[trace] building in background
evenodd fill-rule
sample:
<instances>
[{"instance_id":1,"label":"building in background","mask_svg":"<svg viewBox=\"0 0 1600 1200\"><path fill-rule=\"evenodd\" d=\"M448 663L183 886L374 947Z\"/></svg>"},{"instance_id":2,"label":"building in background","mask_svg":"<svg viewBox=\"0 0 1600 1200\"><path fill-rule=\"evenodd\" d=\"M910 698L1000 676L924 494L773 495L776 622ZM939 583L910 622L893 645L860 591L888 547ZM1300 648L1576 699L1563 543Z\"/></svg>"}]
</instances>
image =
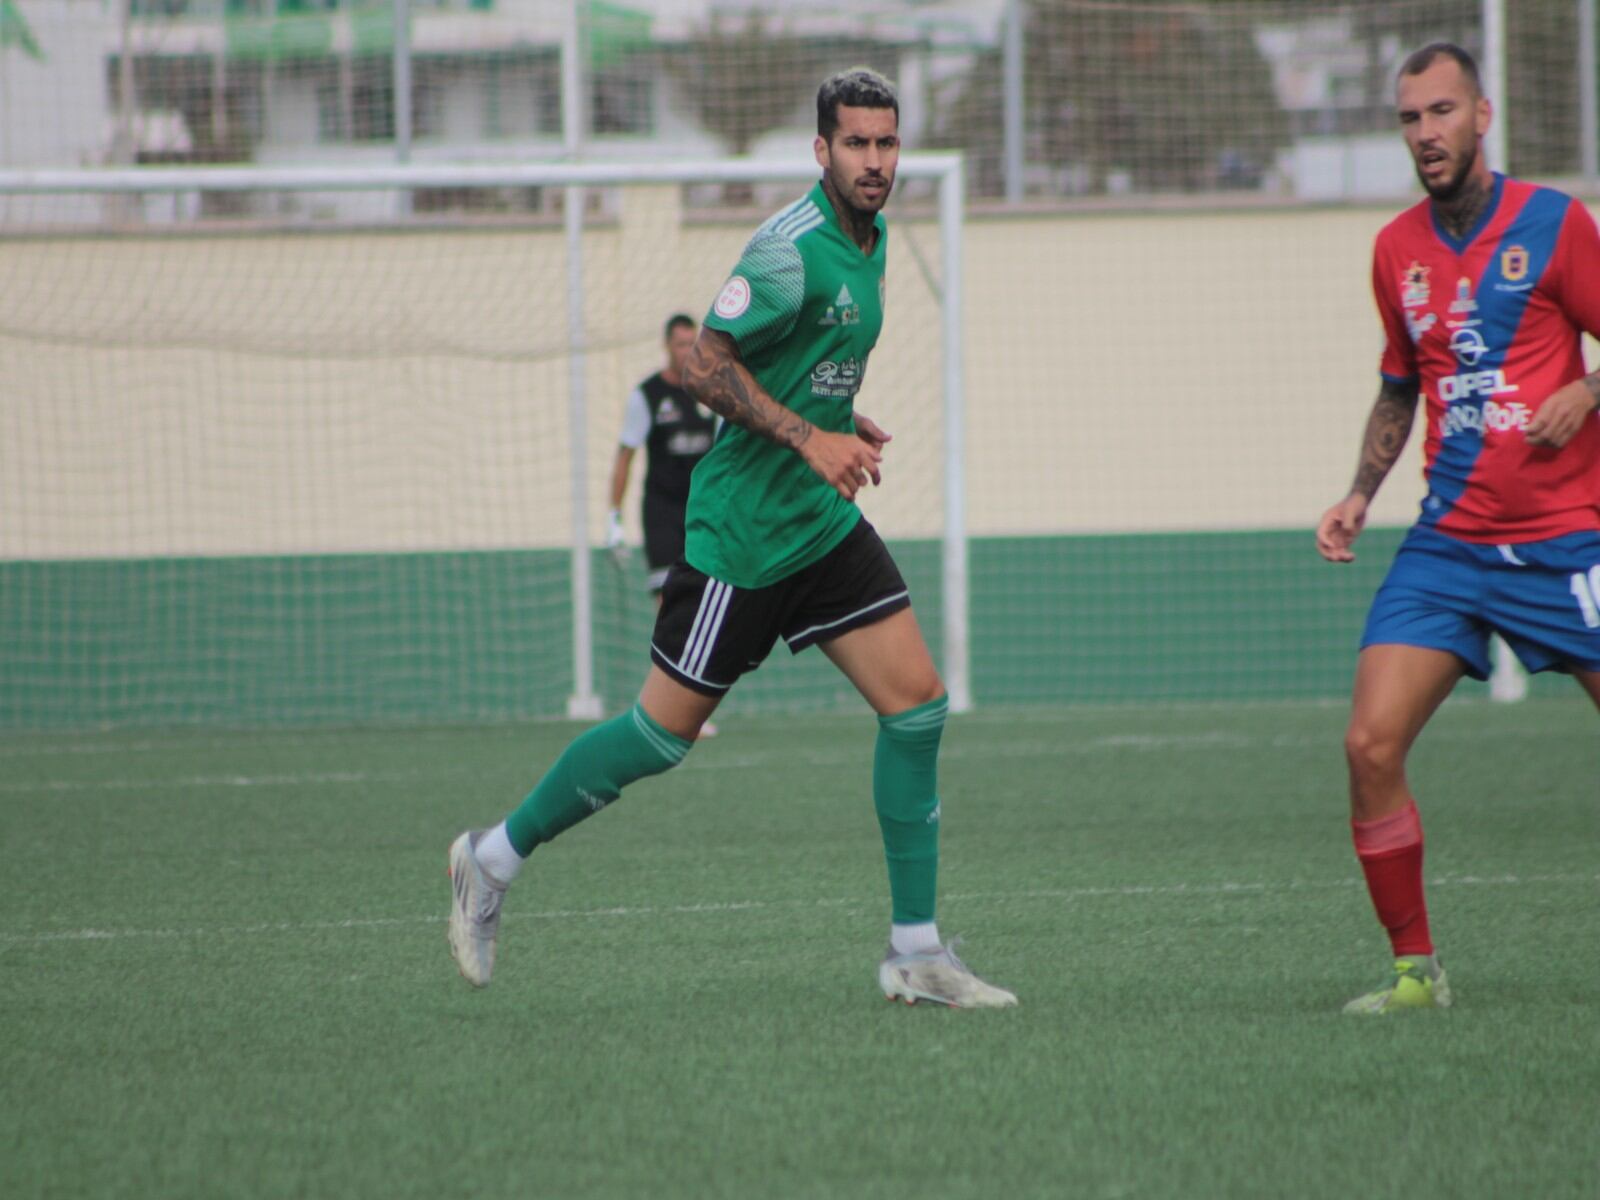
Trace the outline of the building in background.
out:
<instances>
[{"instance_id":1,"label":"building in background","mask_svg":"<svg viewBox=\"0 0 1600 1200\"><path fill-rule=\"evenodd\" d=\"M815 81L838 67L862 61L895 77L902 88L902 128L912 146L962 150L975 199L1005 196L1006 20L1015 13L1023 29L1018 88L1023 126L1022 194L1030 199L1233 192L1318 201L1392 197L1413 187L1407 159L1392 132L1392 74L1409 48L1438 37L1478 46L1481 0L1423 0L1403 7L1378 3L1155 6L1067 0L880 0L859 4L764 0L582 0L586 159L642 160L794 153L810 136ZM388 0L0 0L0 169L128 163L356 165L396 160L395 18ZM561 66L569 0L410 0L410 160L419 162L550 161L564 157ZM1540 111L1541 121L1518 124L1514 169L1569 176L1578 170L1578 56L1570 43L1576 0L1508 8L1509 92L1499 109ZM417 195L414 211L490 205L519 211L548 205L549 197L481 193ZM228 212L227 197L207 197L203 211ZM357 201L329 197L334 210Z\"/></svg>"}]
</instances>

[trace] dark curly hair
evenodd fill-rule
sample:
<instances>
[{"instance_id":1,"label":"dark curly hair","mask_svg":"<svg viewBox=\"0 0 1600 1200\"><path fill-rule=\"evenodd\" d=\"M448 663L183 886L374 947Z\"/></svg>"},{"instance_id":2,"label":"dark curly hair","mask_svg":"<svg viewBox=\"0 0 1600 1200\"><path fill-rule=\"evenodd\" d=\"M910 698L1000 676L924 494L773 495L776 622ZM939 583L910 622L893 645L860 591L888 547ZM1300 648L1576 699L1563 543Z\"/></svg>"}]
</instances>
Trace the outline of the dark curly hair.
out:
<instances>
[{"instance_id":1,"label":"dark curly hair","mask_svg":"<svg viewBox=\"0 0 1600 1200\"><path fill-rule=\"evenodd\" d=\"M833 75L822 83L817 94L817 134L828 142L839 127L838 112L840 106L893 109L898 122L899 110L898 98L894 84L877 72L865 67L854 67Z\"/></svg>"}]
</instances>

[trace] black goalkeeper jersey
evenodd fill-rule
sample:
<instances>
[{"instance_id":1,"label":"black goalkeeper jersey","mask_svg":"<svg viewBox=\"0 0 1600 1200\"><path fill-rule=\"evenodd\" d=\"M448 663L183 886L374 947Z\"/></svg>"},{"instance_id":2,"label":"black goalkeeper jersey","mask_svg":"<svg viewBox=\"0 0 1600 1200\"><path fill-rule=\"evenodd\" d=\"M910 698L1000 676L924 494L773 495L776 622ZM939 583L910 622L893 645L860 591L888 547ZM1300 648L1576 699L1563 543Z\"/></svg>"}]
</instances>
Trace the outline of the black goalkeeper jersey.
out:
<instances>
[{"instance_id":1,"label":"black goalkeeper jersey","mask_svg":"<svg viewBox=\"0 0 1600 1200\"><path fill-rule=\"evenodd\" d=\"M715 419L712 414L697 407L682 389L668 384L658 372L638 385L651 412L650 431L646 440L647 464L644 482L644 495L647 506L652 500L681 509L687 504L693 468L711 447L715 430Z\"/></svg>"}]
</instances>

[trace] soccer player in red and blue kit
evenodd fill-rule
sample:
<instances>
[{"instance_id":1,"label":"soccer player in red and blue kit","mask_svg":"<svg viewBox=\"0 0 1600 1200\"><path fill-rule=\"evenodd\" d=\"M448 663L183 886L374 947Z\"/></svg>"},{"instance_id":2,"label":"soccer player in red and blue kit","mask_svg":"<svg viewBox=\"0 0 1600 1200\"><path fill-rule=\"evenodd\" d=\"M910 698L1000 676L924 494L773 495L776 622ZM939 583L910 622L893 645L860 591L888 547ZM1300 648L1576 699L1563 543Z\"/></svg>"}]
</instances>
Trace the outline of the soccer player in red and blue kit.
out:
<instances>
[{"instance_id":1,"label":"soccer player in red and blue kit","mask_svg":"<svg viewBox=\"0 0 1600 1200\"><path fill-rule=\"evenodd\" d=\"M1398 118L1427 197L1381 230L1374 249L1373 284L1386 335L1380 392L1366 427L1360 464L1350 494L1323 515L1317 531L1318 550L1328 561L1349 562L1370 501L1408 440L1420 394L1425 398L1427 496L1372 605L1361 645L1346 743L1355 846L1378 917L1388 932L1395 960L1393 974L1381 987L1346 1004L1346 1013L1373 1014L1449 1006L1449 985L1433 949L1424 897L1422 828L1403 768L1411 743L1463 674L1487 678L1489 634L1499 632L1530 671L1569 671L1600 707L1600 372L1584 374L1581 333L1600 334L1600 234L1586 208L1560 192L1493 174L1481 148L1492 115L1473 58L1457 46L1438 42L1416 52L1405 61L1397 82Z\"/></svg>"}]
</instances>

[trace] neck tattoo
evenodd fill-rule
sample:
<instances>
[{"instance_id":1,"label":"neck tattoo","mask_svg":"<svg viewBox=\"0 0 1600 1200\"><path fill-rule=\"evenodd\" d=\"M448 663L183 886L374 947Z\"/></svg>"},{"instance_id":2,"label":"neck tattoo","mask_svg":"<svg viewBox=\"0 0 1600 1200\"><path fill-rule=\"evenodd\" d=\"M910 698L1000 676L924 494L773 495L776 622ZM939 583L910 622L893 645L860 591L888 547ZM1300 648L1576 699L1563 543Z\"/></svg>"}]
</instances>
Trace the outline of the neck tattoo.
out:
<instances>
[{"instance_id":1,"label":"neck tattoo","mask_svg":"<svg viewBox=\"0 0 1600 1200\"><path fill-rule=\"evenodd\" d=\"M1456 195L1445 201L1435 201L1434 208L1440 222L1453 237L1460 238L1476 223L1486 209L1490 200L1491 188L1474 179L1467 179Z\"/></svg>"}]
</instances>

